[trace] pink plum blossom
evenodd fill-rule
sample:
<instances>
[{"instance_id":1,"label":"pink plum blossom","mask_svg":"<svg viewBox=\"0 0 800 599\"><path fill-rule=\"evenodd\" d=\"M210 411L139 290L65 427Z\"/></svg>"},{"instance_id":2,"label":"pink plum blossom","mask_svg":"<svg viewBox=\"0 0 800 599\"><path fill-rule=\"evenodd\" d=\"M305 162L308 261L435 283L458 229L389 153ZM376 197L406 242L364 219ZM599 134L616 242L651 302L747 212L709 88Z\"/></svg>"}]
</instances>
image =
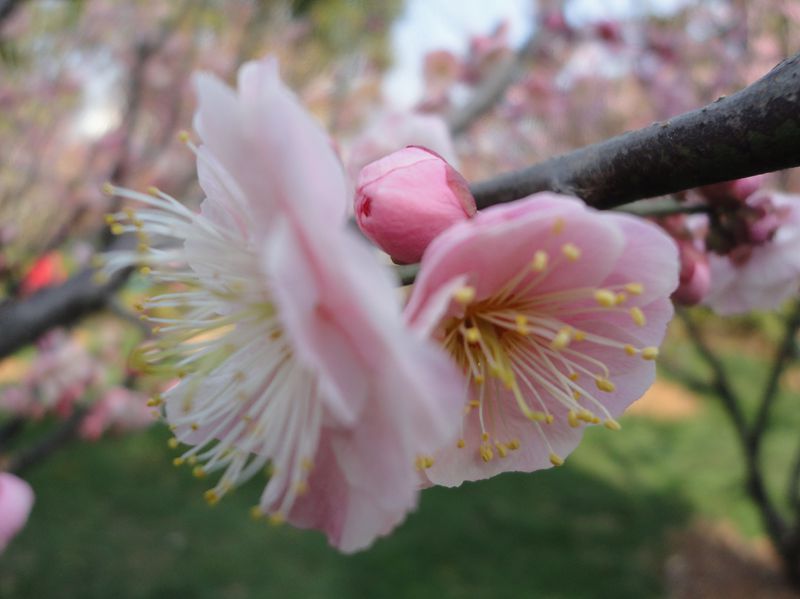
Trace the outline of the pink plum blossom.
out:
<instances>
[{"instance_id":1,"label":"pink plum blossom","mask_svg":"<svg viewBox=\"0 0 800 599\"><path fill-rule=\"evenodd\" d=\"M531 471L560 464L579 442L586 424L604 423L607 428L618 429L617 417L652 384L655 372L654 361L673 309L668 298L677 285L678 265L675 243L658 226L628 215L597 212L576 199L543 192L517 202L487 209L447 230L427 248L407 309L408 320L421 330L428 330L448 351L467 379L470 394L459 440L436 453L426 475L432 483L450 486L508 471Z\"/></svg>"},{"instance_id":2,"label":"pink plum blossom","mask_svg":"<svg viewBox=\"0 0 800 599\"><path fill-rule=\"evenodd\" d=\"M431 150L442 156L446 161L457 168L458 164L456 152L446 123L441 117L431 114L423 114L412 112L386 111L377 115L359 136L355 138L351 144L347 162L349 175L354 182L357 178L361 169L371 162L410 145L422 146Z\"/></svg>"},{"instance_id":3,"label":"pink plum blossom","mask_svg":"<svg viewBox=\"0 0 800 599\"><path fill-rule=\"evenodd\" d=\"M155 188L147 195L113 187L109 191L149 205L131 217L120 211L115 230L135 232L143 245L156 233L176 240L169 249L148 249L142 254L109 256L109 269L135 261L145 264L157 281L189 283L191 287L151 298L145 305L158 329L158 340L141 350L136 361L146 368L182 378L178 384L163 395L165 417L179 441L190 447L174 463L193 465L196 476L223 473L205 496L211 505L242 482L268 469L269 479L254 514L324 531L333 545L348 553L365 547L397 525L416 504L419 482L418 464L443 444L454 440L463 403L460 378L442 349L405 327L393 277L367 245L346 227L347 192L344 173L325 133L278 78L277 64L270 59L245 64L239 72L238 93L207 73L196 76L199 107L194 121L204 144L197 149L199 181L207 196L198 215ZM186 307L182 316L160 316L161 308Z\"/></svg>"},{"instance_id":4,"label":"pink plum blossom","mask_svg":"<svg viewBox=\"0 0 800 599\"><path fill-rule=\"evenodd\" d=\"M717 313L723 315L739 314L756 309L774 309L800 291L800 196L763 191L750 196L745 203L752 207L762 207L767 199L774 209L764 214L769 220L767 224L758 224L749 236L760 243L741 245L725 256L709 252L709 264L711 276L711 289L704 303ZM771 235L764 234L766 229L772 229Z\"/></svg>"},{"instance_id":5,"label":"pink plum blossom","mask_svg":"<svg viewBox=\"0 0 800 599\"><path fill-rule=\"evenodd\" d=\"M0 472L0 554L4 551L11 539L25 526L34 501L34 494L28 483L14 475L6 472Z\"/></svg>"},{"instance_id":6,"label":"pink plum blossom","mask_svg":"<svg viewBox=\"0 0 800 599\"><path fill-rule=\"evenodd\" d=\"M88 413L81 423L79 433L82 438L93 441L98 439L109 430L118 432L139 430L147 427L155 421L150 407L147 406L147 398L142 394L123 387L113 387L105 392L103 396L92 405Z\"/></svg>"},{"instance_id":7,"label":"pink plum blossom","mask_svg":"<svg viewBox=\"0 0 800 599\"><path fill-rule=\"evenodd\" d=\"M364 234L399 263L405 264L418 262L429 243L444 230L455 223L472 217L476 211L475 202L463 177L440 156L422 147L406 147L366 166L360 173L355 201L355 213L358 224Z\"/></svg>"}]
</instances>

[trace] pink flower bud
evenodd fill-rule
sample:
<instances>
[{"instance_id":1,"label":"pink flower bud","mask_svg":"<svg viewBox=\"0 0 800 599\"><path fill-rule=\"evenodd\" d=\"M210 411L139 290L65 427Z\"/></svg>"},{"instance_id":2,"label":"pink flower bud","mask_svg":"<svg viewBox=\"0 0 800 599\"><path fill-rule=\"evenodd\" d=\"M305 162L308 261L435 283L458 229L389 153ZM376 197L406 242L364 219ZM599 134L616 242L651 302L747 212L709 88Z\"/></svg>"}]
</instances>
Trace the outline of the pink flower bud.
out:
<instances>
[{"instance_id":1,"label":"pink flower bud","mask_svg":"<svg viewBox=\"0 0 800 599\"><path fill-rule=\"evenodd\" d=\"M451 225L474 216L476 206L466 181L455 169L436 153L421 147L410 146L364 166L359 175L355 201L356 219L363 233L378 246L390 255L397 264L417 263L430 242Z\"/></svg>"},{"instance_id":2,"label":"pink flower bud","mask_svg":"<svg viewBox=\"0 0 800 599\"><path fill-rule=\"evenodd\" d=\"M4 550L9 541L14 537L25 524L33 504L34 498L32 488L24 481L9 473L0 472L0 554Z\"/></svg>"}]
</instances>

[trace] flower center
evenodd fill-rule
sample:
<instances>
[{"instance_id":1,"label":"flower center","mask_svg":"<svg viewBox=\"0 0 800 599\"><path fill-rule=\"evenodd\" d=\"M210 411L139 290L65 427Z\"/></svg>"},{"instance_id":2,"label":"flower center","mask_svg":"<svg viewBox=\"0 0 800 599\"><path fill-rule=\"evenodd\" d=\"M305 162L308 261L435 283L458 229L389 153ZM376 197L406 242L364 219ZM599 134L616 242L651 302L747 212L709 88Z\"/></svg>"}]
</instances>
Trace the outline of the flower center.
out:
<instances>
[{"instance_id":1,"label":"flower center","mask_svg":"<svg viewBox=\"0 0 800 599\"><path fill-rule=\"evenodd\" d=\"M454 300L463 307L463 313L443 323L443 343L470 381L471 398L466 408L467 418L478 418L482 441L476 452L485 463L519 448L521 442L518 438L503 439L495 437L495 421L501 412L499 403L513 397L513 408L529 420L550 451L550 460L556 466L564 460L553 450L548 438L547 427L562 418L572 427L603 422L608 429L617 430L621 427L603 404L602 394L616 391L610 368L603 361L609 350L648 360L656 359L658 351L655 347L638 348L614 336L581 330L578 323L622 312L638 326L645 326L645 314L633 300L644 291L643 285L635 282L601 288L587 287L538 292L542 282L556 270L580 259L582 250L574 243L565 243L554 260L543 250L535 252L530 261L497 294L475 301L476 290L468 285L454 292ZM462 438L457 447L467 445Z\"/></svg>"}]
</instances>

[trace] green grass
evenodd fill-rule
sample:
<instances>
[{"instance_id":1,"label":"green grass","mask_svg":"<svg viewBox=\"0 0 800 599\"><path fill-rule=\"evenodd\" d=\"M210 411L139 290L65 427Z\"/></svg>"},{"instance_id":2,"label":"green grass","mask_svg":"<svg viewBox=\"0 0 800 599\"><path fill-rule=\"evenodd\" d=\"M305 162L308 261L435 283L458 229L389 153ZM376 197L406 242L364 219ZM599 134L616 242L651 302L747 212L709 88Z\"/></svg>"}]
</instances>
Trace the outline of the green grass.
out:
<instances>
[{"instance_id":1,"label":"green grass","mask_svg":"<svg viewBox=\"0 0 800 599\"><path fill-rule=\"evenodd\" d=\"M203 482L171 466L165 431L158 427L146 434L69 447L30 475L38 499L29 525L0 560L0 598L200 598L233 599L251 597L411 597L415 598L574 597L642 598L663 596L662 567L670 533L697 518L730 520L747 535L761 534L758 516L743 494L738 450L729 423L714 401L708 400L695 418L677 423L656 422L640 417L626 417L622 433L593 428L564 467L530 475L510 474L456 489L432 489L423 493L420 509L389 537L378 541L371 550L345 557L330 549L320 534L251 521L247 513L260 489L250 484L211 509L202 501ZM800 411L792 409L792 398L782 396L767 449L769 481L778 488L800 431ZM733 353L728 360L744 389L755 390L764 366ZM697 371L692 354L679 348L685 365Z\"/></svg>"}]
</instances>

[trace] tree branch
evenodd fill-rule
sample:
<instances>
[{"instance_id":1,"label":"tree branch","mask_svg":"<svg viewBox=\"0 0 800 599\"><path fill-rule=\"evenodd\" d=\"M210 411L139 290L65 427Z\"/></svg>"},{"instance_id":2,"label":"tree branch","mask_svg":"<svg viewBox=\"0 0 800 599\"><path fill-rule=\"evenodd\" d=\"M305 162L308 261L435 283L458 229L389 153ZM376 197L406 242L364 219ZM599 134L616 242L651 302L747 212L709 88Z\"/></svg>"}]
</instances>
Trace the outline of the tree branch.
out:
<instances>
[{"instance_id":1,"label":"tree branch","mask_svg":"<svg viewBox=\"0 0 800 599\"><path fill-rule=\"evenodd\" d=\"M88 314L105 307L112 296L126 281L132 269L120 270L102 283L96 280L94 269L86 269L58 286L46 288L25 299L9 301L0 306L0 360L33 341L52 328L72 324Z\"/></svg>"},{"instance_id":2,"label":"tree branch","mask_svg":"<svg viewBox=\"0 0 800 599\"><path fill-rule=\"evenodd\" d=\"M762 78L734 95L721 98L711 104L660 123L582 148L533 166L471 185L479 208L518 199L539 191L552 191L578 196L597 208L606 209L639 199L663 195L699 186L783 169L800 165L800 53L783 61Z\"/></svg>"},{"instance_id":3,"label":"tree branch","mask_svg":"<svg viewBox=\"0 0 800 599\"><path fill-rule=\"evenodd\" d=\"M19 475L43 459L47 457L59 448L72 440L79 429L83 420L89 412L88 406L78 406L67 419L41 439L37 443L13 456L9 462L8 471Z\"/></svg>"}]
</instances>

